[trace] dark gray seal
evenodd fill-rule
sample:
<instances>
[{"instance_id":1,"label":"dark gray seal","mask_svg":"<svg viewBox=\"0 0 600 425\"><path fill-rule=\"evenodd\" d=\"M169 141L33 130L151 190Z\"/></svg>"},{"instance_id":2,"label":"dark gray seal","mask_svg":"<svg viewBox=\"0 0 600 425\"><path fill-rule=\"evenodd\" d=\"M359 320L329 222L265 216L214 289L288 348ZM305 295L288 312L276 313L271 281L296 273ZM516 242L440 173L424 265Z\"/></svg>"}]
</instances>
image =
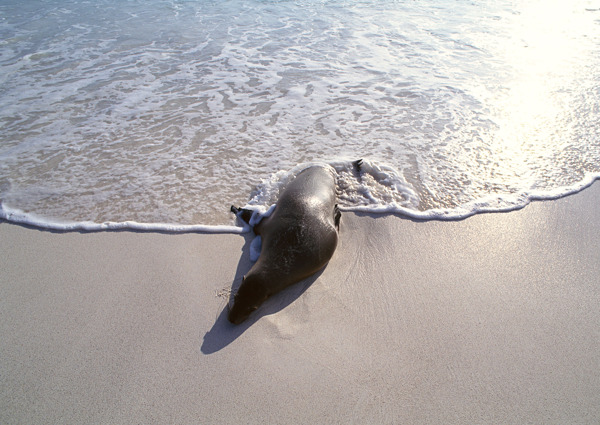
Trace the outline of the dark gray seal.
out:
<instances>
[{"instance_id":1,"label":"dark gray seal","mask_svg":"<svg viewBox=\"0 0 600 425\"><path fill-rule=\"evenodd\" d=\"M267 299L285 288L310 276L324 267L330 260L337 246L339 225L341 214L336 203L336 172L331 166L311 166L298 174L285 188L278 201L272 214L258 223L254 228L254 232L262 238L261 254L256 262L244 278L235 296L227 319L234 324L240 324ZM251 211L232 207L232 211L249 223ZM356 161L354 166L358 169L361 161Z\"/></svg>"}]
</instances>

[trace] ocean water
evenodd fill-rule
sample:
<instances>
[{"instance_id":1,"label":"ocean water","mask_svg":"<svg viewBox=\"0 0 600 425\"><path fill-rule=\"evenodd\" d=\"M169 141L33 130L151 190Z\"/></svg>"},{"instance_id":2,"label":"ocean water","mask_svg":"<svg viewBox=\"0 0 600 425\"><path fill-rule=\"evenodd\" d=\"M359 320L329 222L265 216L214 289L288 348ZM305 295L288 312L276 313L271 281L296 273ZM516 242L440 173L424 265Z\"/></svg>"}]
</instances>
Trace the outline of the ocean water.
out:
<instances>
[{"instance_id":1,"label":"ocean water","mask_svg":"<svg viewBox=\"0 0 600 425\"><path fill-rule=\"evenodd\" d=\"M168 1L154 0L33 0L25 2L0 1L0 218L54 228L128 228L239 231L228 208L232 204L267 210L292 175L312 163L330 163L339 173L339 201L344 210L397 212L420 218L461 218L478 212L516 209L537 198L553 198L580 190L600 176L600 5L597 1L531 0L428 0L279 0ZM352 174L351 160L365 159L361 179Z\"/></svg>"}]
</instances>

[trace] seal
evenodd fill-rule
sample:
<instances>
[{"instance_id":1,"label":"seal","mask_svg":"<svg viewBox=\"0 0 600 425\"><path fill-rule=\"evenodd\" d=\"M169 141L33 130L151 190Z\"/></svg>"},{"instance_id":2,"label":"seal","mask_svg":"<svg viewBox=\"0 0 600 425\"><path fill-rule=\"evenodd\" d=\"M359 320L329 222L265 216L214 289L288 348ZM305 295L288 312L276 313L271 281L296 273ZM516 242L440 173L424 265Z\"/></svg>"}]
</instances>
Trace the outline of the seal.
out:
<instances>
[{"instance_id":1,"label":"seal","mask_svg":"<svg viewBox=\"0 0 600 425\"><path fill-rule=\"evenodd\" d=\"M324 267L332 257L337 246L339 226L341 214L336 202L336 174L334 169L328 165L305 168L285 187L271 215L254 226L254 232L262 237L262 246L259 258L243 279L230 307L227 319L234 324L240 324L267 299L285 288L310 276ZM249 222L250 214L249 210L232 207L232 211L245 221ZM355 168L360 167L360 161L355 161Z\"/></svg>"}]
</instances>

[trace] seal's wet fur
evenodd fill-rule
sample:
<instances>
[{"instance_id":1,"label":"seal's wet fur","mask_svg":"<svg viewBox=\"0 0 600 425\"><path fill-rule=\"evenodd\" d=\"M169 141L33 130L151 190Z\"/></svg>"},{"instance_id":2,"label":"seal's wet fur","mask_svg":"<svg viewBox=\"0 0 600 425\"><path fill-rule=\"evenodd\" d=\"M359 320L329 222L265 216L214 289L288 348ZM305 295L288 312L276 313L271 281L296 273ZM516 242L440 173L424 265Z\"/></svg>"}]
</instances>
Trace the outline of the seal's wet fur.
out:
<instances>
[{"instance_id":1,"label":"seal's wet fur","mask_svg":"<svg viewBox=\"0 0 600 425\"><path fill-rule=\"evenodd\" d=\"M254 228L254 232L262 237L262 247L260 256L243 280L229 310L228 319L231 323L240 324L268 298L287 287L308 277L324 267L330 260L337 246L339 223L341 215L336 203L336 174L331 166L312 166L300 172L286 187L280 197L272 214L258 223ZM249 211L232 207L232 211L248 223L250 215ZM355 161L355 167L360 167L360 161Z\"/></svg>"}]
</instances>

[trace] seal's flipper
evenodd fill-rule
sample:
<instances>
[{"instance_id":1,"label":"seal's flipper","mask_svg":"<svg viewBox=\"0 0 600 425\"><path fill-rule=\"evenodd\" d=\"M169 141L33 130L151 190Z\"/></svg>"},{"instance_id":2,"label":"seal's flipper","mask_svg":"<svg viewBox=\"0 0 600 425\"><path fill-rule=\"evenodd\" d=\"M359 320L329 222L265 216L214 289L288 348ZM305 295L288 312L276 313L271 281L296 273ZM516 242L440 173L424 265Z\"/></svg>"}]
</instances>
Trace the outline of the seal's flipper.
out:
<instances>
[{"instance_id":1,"label":"seal's flipper","mask_svg":"<svg viewBox=\"0 0 600 425\"><path fill-rule=\"evenodd\" d=\"M334 220L335 226L339 231L339 225L341 217L341 212L337 204L335 204L334 209Z\"/></svg>"},{"instance_id":2,"label":"seal's flipper","mask_svg":"<svg viewBox=\"0 0 600 425\"><path fill-rule=\"evenodd\" d=\"M249 224L250 224L250 220L252 216L253 212L252 210L242 208L238 208L232 205L230 211L233 213L245 222Z\"/></svg>"}]
</instances>

